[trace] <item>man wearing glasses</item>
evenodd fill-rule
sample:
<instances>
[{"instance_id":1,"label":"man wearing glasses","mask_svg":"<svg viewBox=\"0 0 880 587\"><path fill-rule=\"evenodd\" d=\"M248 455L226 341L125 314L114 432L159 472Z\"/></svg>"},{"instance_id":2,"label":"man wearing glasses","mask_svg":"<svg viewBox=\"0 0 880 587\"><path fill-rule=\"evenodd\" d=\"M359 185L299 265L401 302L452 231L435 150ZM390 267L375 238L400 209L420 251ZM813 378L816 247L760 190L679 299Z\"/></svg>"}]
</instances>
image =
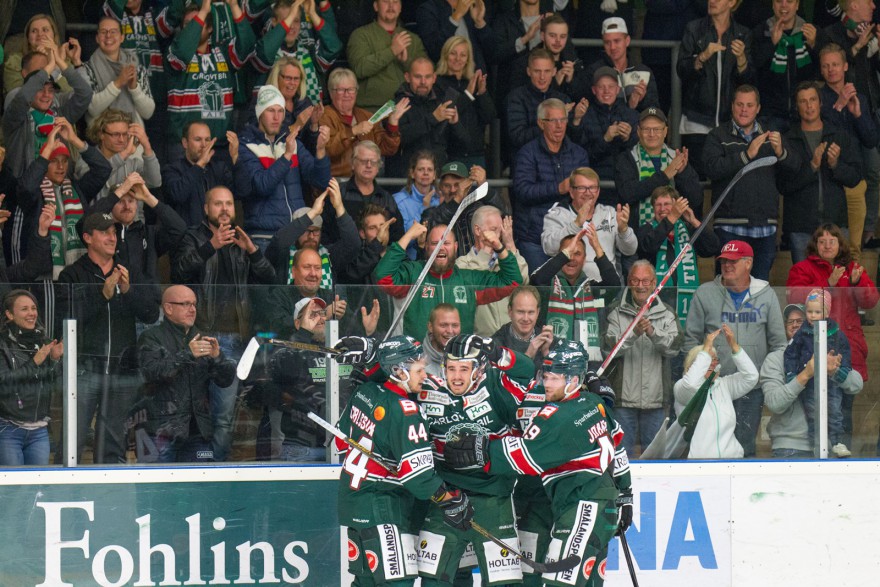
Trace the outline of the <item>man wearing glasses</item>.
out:
<instances>
[{"instance_id":1,"label":"man wearing glasses","mask_svg":"<svg viewBox=\"0 0 880 587\"><path fill-rule=\"evenodd\" d=\"M582 167L574 170L568 180L568 197L551 208L544 217L541 238L544 254L553 255L559 252L561 242L567 235L576 234L589 225L596 232L601 248L620 276L619 255L635 255L638 243L635 233L628 225L629 215L629 206L619 204L615 207L597 203L600 194L599 177L593 169ZM602 281L599 268L596 263L596 251L585 235L586 254L584 271L588 279L595 282Z\"/></svg>"},{"instance_id":2,"label":"man wearing glasses","mask_svg":"<svg viewBox=\"0 0 880 587\"><path fill-rule=\"evenodd\" d=\"M140 371L145 383L142 387L139 401L133 408L138 462L208 462L214 460L212 441L215 427L209 397L209 383L214 382L217 386L227 387L234 381L236 363L223 355L217 339L202 333L195 325L197 310L196 296L191 288L181 285L168 287L162 297L163 321L145 331L138 340L138 354Z\"/></svg>"},{"instance_id":3,"label":"man wearing glasses","mask_svg":"<svg viewBox=\"0 0 880 587\"><path fill-rule=\"evenodd\" d=\"M724 245L718 258L722 272L713 281L702 284L695 292L686 322L685 351L701 344L706 334L714 331L726 324L733 330L737 341L760 372L767 353L786 347L786 341L781 309L776 294L766 281L752 276L751 272L755 254L750 244L742 240L731 240ZM761 388L757 387L733 402L736 413L735 439L743 446L745 458L755 456L757 431L760 424L764 398ZM722 343L716 345L721 368L720 375L724 376L736 370L729 346Z\"/></svg>"},{"instance_id":4,"label":"man wearing glasses","mask_svg":"<svg viewBox=\"0 0 880 587\"><path fill-rule=\"evenodd\" d=\"M627 203L632 207L631 225L635 228L651 221L654 217L651 200L652 193L661 186L670 186L684 197L697 218L701 218L704 197L698 174L689 162L687 149L672 150L665 142L668 131L667 117L659 107L649 107L641 112L637 128L638 144L618 155L615 162L614 179L621 203Z\"/></svg>"},{"instance_id":5,"label":"man wearing glasses","mask_svg":"<svg viewBox=\"0 0 880 587\"><path fill-rule=\"evenodd\" d=\"M575 169L585 168L590 164L587 151L565 136L569 117L566 104L559 99L551 98L541 102L537 109L539 136L527 143L516 155L516 166L513 174L514 184L511 194L514 222L514 238L532 273L558 250L560 239L579 230L567 228L562 234L555 235L553 243L549 246L542 246L541 232L544 227L544 216L551 207L569 194L570 175ZM634 235L632 253L636 247Z\"/></svg>"}]
</instances>

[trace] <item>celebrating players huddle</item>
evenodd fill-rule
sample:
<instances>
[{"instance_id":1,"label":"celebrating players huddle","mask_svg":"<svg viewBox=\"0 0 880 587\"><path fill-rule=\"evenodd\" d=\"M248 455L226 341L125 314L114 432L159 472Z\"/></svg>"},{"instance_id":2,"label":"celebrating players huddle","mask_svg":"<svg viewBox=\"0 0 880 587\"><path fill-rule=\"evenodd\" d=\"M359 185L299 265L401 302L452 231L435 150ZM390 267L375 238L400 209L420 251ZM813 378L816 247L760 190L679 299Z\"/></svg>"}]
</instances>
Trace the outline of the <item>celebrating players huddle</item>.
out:
<instances>
[{"instance_id":1,"label":"celebrating players huddle","mask_svg":"<svg viewBox=\"0 0 880 587\"><path fill-rule=\"evenodd\" d=\"M337 345L339 362L365 364L366 381L355 390L337 425L349 442L337 441L339 451L346 451L339 489L339 523L348 527L349 569L358 585L413 584L418 575L424 587L469 583L473 567L479 565L483 585L496 586L509 584L586 586L603 585L608 543L615 534L625 532L632 520L632 497L628 459L620 441L624 433L613 417L614 392L605 380L588 370L587 353L579 342L562 341L546 356L536 378L532 360L479 336L462 334L446 343L442 379L426 374L423 350L415 339L397 335L377 345L370 338L346 337Z\"/></svg>"}]
</instances>

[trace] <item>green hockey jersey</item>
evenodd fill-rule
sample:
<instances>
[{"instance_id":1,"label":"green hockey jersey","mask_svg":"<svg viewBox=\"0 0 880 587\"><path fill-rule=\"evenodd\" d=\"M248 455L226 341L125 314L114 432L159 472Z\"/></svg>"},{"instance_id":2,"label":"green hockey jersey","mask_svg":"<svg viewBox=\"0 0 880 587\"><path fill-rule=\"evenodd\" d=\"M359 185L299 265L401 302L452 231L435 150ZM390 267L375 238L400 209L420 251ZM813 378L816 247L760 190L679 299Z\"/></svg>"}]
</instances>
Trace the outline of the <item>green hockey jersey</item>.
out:
<instances>
[{"instance_id":1,"label":"green hockey jersey","mask_svg":"<svg viewBox=\"0 0 880 587\"><path fill-rule=\"evenodd\" d=\"M554 514L558 515L581 500L616 499L620 490L631 485L628 459L621 443L623 431L598 396L584 391L568 400L545 404L532 418L522 437L508 436L489 443L490 473L505 476L511 473L540 476L545 489L551 500ZM543 389L538 385L534 393L543 393Z\"/></svg>"},{"instance_id":2,"label":"green hockey jersey","mask_svg":"<svg viewBox=\"0 0 880 587\"><path fill-rule=\"evenodd\" d=\"M441 487L442 479L435 471L427 424L415 402L408 399L404 390L392 382L381 384L368 382L361 385L353 394L342 414L338 426L341 431L373 453L374 459L336 439L337 447L345 456L340 479L338 499L340 524L357 528L363 528L384 524L395 524L405 528L415 499L429 499ZM393 473L382 467L379 462L397 472Z\"/></svg>"},{"instance_id":3,"label":"green hockey jersey","mask_svg":"<svg viewBox=\"0 0 880 587\"><path fill-rule=\"evenodd\" d=\"M478 467L464 470L453 470L446 465L443 455L443 449L448 437L456 435L487 435L491 438L500 438L510 434L516 425L517 412L526 392L524 382L528 382L534 373L534 364L528 356L505 349L503 357L498 365L491 364L472 391L459 397L447 389L443 380L429 376L423 384L423 390L417 397L423 414L430 425L429 433L433 444L436 467L441 476L447 483L471 492L496 496L510 495L516 478L515 472L490 475Z\"/></svg>"}]
</instances>

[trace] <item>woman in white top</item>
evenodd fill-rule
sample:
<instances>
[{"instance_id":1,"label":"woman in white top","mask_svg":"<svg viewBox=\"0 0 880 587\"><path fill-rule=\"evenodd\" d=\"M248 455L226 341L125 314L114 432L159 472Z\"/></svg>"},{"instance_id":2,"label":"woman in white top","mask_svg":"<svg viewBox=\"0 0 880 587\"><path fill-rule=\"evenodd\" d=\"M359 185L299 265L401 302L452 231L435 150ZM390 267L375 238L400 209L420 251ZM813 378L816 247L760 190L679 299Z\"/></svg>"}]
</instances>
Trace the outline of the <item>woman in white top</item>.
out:
<instances>
[{"instance_id":1,"label":"woman in white top","mask_svg":"<svg viewBox=\"0 0 880 587\"><path fill-rule=\"evenodd\" d=\"M733 401L747 394L758 382L759 374L753 362L736 341L736 337L728 325L724 324L721 329L708 333L702 346L692 348L685 360L685 374L674 386L675 408L679 415L708 378L715 374L690 442L689 458L737 459L743 457L744 451L734 435L736 416ZM714 344L715 339L722 331L732 352L732 356L737 372L723 377L717 376L718 360Z\"/></svg>"}]
</instances>

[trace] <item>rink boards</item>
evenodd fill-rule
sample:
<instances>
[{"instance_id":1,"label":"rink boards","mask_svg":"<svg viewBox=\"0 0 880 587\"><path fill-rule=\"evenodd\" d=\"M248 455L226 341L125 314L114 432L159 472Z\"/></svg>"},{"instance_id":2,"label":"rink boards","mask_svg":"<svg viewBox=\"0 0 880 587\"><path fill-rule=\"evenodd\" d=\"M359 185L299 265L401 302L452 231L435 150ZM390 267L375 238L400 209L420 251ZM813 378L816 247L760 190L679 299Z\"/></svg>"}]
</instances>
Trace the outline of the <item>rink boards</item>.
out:
<instances>
[{"instance_id":1,"label":"rink boards","mask_svg":"<svg viewBox=\"0 0 880 587\"><path fill-rule=\"evenodd\" d=\"M0 528L4 552L0 565L2 585L46 587L188 585L343 585L341 569L345 566L336 519L336 487L339 467L220 466L216 467L7 470L0 472L0 505L4 522ZM733 586L820 585L863 585L875 580L880 572L880 506L875 496L880 483L880 461L810 462L633 463L636 515L628 536L641 585L648 587L691 585ZM631 585L616 540L609 549L607 586Z\"/></svg>"}]
</instances>

